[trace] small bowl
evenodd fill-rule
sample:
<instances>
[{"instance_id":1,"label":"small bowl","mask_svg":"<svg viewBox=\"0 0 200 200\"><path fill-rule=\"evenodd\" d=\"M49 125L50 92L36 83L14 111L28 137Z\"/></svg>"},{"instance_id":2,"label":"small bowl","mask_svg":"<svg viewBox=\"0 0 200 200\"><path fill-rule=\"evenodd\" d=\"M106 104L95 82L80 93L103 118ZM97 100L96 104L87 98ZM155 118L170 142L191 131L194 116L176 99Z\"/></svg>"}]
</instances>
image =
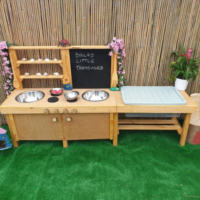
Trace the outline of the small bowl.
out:
<instances>
[{"instance_id":1,"label":"small bowl","mask_svg":"<svg viewBox=\"0 0 200 200\"><path fill-rule=\"evenodd\" d=\"M59 96L63 93L63 89L61 88L53 88L50 90L51 96ZM53 90L60 91L58 90L62 90L62 92L57 94L53 94L52 92Z\"/></svg>"},{"instance_id":2,"label":"small bowl","mask_svg":"<svg viewBox=\"0 0 200 200\"><path fill-rule=\"evenodd\" d=\"M78 98L79 92L75 91L70 91L72 92L68 92L64 94L64 95L66 99L67 100L71 101L72 100L76 100Z\"/></svg>"}]
</instances>

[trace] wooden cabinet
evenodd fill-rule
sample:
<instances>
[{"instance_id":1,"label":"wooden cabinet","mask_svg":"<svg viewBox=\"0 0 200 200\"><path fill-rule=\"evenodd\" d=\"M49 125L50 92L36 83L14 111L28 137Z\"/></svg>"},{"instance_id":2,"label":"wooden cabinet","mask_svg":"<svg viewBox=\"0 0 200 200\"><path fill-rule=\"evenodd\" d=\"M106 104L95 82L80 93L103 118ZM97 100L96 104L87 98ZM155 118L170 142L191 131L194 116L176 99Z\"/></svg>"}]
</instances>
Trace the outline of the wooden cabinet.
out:
<instances>
[{"instance_id":1,"label":"wooden cabinet","mask_svg":"<svg viewBox=\"0 0 200 200\"><path fill-rule=\"evenodd\" d=\"M70 140L77 140L100 139L112 139L113 129L113 119L112 121L109 114L85 114L77 113L75 114L22 114L8 115L7 117L9 124L14 128L11 131L12 138L14 142L14 146L17 147L18 145L18 141L23 140L63 140L63 146L66 147L68 146L67 141Z\"/></svg>"},{"instance_id":2,"label":"wooden cabinet","mask_svg":"<svg viewBox=\"0 0 200 200\"><path fill-rule=\"evenodd\" d=\"M78 140L97 139L109 139L110 137L110 114L63 114L63 125L64 135L67 141L68 140Z\"/></svg>"},{"instance_id":3,"label":"wooden cabinet","mask_svg":"<svg viewBox=\"0 0 200 200\"><path fill-rule=\"evenodd\" d=\"M46 114L48 115L42 114L29 114L23 115L19 114L17 115L13 115L19 140L63 140L62 128L61 121L61 115L59 114Z\"/></svg>"}]
</instances>

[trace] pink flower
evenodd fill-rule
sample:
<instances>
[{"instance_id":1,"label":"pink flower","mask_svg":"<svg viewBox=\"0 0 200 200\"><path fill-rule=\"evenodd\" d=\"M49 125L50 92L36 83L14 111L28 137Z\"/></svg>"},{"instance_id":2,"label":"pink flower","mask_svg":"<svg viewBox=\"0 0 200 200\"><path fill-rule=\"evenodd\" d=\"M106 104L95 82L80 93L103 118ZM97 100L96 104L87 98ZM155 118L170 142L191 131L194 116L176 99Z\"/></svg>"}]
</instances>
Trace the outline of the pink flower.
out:
<instances>
[{"instance_id":1,"label":"pink flower","mask_svg":"<svg viewBox=\"0 0 200 200\"><path fill-rule=\"evenodd\" d=\"M1 43L0 41L0 50L7 49L7 46L6 41L2 41Z\"/></svg>"},{"instance_id":2,"label":"pink flower","mask_svg":"<svg viewBox=\"0 0 200 200\"><path fill-rule=\"evenodd\" d=\"M120 62L118 62L118 65L122 65L122 63Z\"/></svg>"},{"instance_id":3,"label":"pink flower","mask_svg":"<svg viewBox=\"0 0 200 200\"><path fill-rule=\"evenodd\" d=\"M120 85L124 85L123 81L119 82L122 84Z\"/></svg>"},{"instance_id":4,"label":"pink flower","mask_svg":"<svg viewBox=\"0 0 200 200\"><path fill-rule=\"evenodd\" d=\"M121 74L121 71L118 71L118 74Z\"/></svg>"},{"instance_id":5,"label":"pink flower","mask_svg":"<svg viewBox=\"0 0 200 200\"><path fill-rule=\"evenodd\" d=\"M4 85L4 89L7 90L9 88L5 86Z\"/></svg>"},{"instance_id":6,"label":"pink flower","mask_svg":"<svg viewBox=\"0 0 200 200\"><path fill-rule=\"evenodd\" d=\"M125 49L123 49L122 52L122 56L125 57L126 57Z\"/></svg>"},{"instance_id":7,"label":"pink flower","mask_svg":"<svg viewBox=\"0 0 200 200\"><path fill-rule=\"evenodd\" d=\"M6 76L5 71L2 71L2 75L5 76L5 74Z\"/></svg>"},{"instance_id":8,"label":"pink flower","mask_svg":"<svg viewBox=\"0 0 200 200\"><path fill-rule=\"evenodd\" d=\"M111 56L113 55L113 52L111 50L108 55Z\"/></svg>"},{"instance_id":9,"label":"pink flower","mask_svg":"<svg viewBox=\"0 0 200 200\"><path fill-rule=\"evenodd\" d=\"M8 56L8 54L9 53L5 52L0 51L0 55L3 56Z\"/></svg>"},{"instance_id":10,"label":"pink flower","mask_svg":"<svg viewBox=\"0 0 200 200\"><path fill-rule=\"evenodd\" d=\"M117 44L112 41L110 44L110 45L113 49L116 45Z\"/></svg>"},{"instance_id":11,"label":"pink flower","mask_svg":"<svg viewBox=\"0 0 200 200\"><path fill-rule=\"evenodd\" d=\"M125 74L125 70L124 71L123 69L122 74Z\"/></svg>"},{"instance_id":12,"label":"pink flower","mask_svg":"<svg viewBox=\"0 0 200 200\"><path fill-rule=\"evenodd\" d=\"M10 80L8 78L7 83L10 83Z\"/></svg>"},{"instance_id":13,"label":"pink flower","mask_svg":"<svg viewBox=\"0 0 200 200\"><path fill-rule=\"evenodd\" d=\"M4 62L3 65L4 66L8 65L9 63L8 59L7 61Z\"/></svg>"},{"instance_id":14,"label":"pink flower","mask_svg":"<svg viewBox=\"0 0 200 200\"><path fill-rule=\"evenodd\" d=\"M119 48L122 49L124 48L124 43L123 42L119 44Z\"/></svg>"},{"instance_id":15,"label":"pink flower","mask_svg":"<svg viewBox=\"0 0 200 200\"><path fill-rule=\"evenodd\" d=\"M116 37L113 37L113 40L116 41Z\"/></svg>"},{"instance_id":16,"label":"pink flower","mask_svg":"<svg viewBox=\"0 0 200 200\"><path fill-rule=\"evenodd\" d=\"M12 75L10 75L9 78L12 79Z\"/></svg>"},{"instance_id":17,"label":"pink flower","mask_svg":"<svg viewBox=\"0 0 200 200\"><path fill-rule=\"evenodd\" d=\"M10 68L7 66L5 66L4 69L5 73L10 73Z\"/></svg>"},{"instance_id":18,"label":"pink flower","mask_svg":"<svg viewBox=\"0 0 200 200\"><path fill-rule=\"evenodd\" d=\"M7 61L7 57L3 57L3 61Z\"/></svg>"},{"instance_id":19,"label":"pink flower","mask_svg":"<svg viewBox=\"0 0 200 200\"><path fill-rule=\"evenodd\" d=\"M117 39L117 43L121 43L122 41L122 39Z\"/></svg>"}]
</instances>

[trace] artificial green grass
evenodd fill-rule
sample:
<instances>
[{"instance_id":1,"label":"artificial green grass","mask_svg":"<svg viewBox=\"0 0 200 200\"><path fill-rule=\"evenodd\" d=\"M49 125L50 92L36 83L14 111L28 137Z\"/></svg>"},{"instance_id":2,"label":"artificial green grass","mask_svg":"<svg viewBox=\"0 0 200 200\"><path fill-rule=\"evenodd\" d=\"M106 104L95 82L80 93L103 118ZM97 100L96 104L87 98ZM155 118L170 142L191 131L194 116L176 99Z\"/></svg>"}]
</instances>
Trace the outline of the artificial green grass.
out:
<instances>
[{"instance_id":1,"label":"artificial green grass","mask_svg":"<svg viewBox=\"0 0 200 200\"><path fill-rule=\"evenodd\" d=\"M112 146L111 141L107 140L75 141L71 141L68 148L62 148L62 142L20 142L19 148L13 148L4 151L0 151L0 200L7 200L91 200L128 200L153 199L157 200L200 199L200 146L195 146L188 144L184 147L179 146L179 136L176 131L121 131L119 137L119 143L117 147Z\"/></svg>"}]
</instances>

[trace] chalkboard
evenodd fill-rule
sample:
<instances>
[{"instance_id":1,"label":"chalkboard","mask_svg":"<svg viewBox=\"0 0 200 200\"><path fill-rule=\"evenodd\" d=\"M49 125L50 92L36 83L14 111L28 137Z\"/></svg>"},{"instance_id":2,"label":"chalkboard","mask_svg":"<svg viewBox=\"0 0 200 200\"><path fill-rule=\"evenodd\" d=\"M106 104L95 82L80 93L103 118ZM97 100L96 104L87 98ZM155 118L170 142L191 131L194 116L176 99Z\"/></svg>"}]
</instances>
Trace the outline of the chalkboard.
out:
<instances>
[{"instance_id":1,"label":"chalkboard","mask_svg":"<svg viewBox=\"0 0 200 200\"><path fill-rule=\"evenodd\" d=\"M71 66L72 78L73 88L110 88L111 76L111 57L107 54L109 53L109 49L72 49L74 50L70 50L70 58Z\"/></svg>"}]
</instances>

